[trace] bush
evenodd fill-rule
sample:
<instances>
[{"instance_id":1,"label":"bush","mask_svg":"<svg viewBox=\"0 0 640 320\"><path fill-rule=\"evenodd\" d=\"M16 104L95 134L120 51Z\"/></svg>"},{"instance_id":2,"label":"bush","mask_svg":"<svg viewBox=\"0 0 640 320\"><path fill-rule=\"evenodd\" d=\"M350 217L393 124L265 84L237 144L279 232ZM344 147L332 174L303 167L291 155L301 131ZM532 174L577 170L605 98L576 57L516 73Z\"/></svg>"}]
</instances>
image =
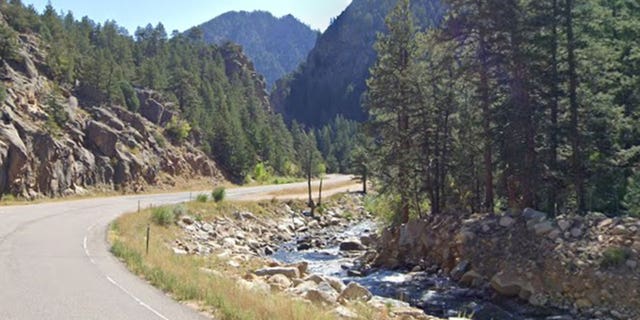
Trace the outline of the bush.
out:
<instances>
[{"instance_id":1,"label":"bush","mask_svg":"<svg viewBox=\"0 0 640 320\"><path fill-rule=\"evenodd\" d=\"M627 248L619 247L614 247L606 249L603 253L603 256L601 262L601 266L606 268L609 267L616 267L621 265L625 263L630 256L630 252Z\"/></svg>"},{"instance_id":2,"label":"bush","mask_svg":"<svg viewBox=\"0 0 640 320\"><path fill-rule=\"evenodd\" d=\"M226 192L224 187L218 187L212 191L212 197L215 202L220 202L224 200L225 196L225 192Z\"/></svg>"},{"instance_id":3,"label":"bush","mask_svg":"<svg viewBox=\"0 0 640 320\"><path fill-rule=\"evenodd\" d=\"M623 204L625 207L628 214L635 217L640 217L640 170L628 178L627 190L623 200Z\"/></svg>"},{"instance_id":4,"label":"bush","mask_svg":"<svg viewBox=\"0 0 640 320\"><path fill-rule=\"evenodd\" d=\"M204 194L200 194L196 196L196 201L199 202L204 203L208 201L208 195Z\"/></svg>"},{"instance_id":5,"label":"bush","mask_svg":"<svg viewBox=\"0 0 640 320\"><path fill-rule=\"evenodd\" d=\"M151 217L151 221L156 224L162 226L168 226L172 224L175 220L174 216L174 212L168 207L160 207L158 208L154 208L152 211Z\"/></svg>"},{"instance_id":6,"label":"bush","mask_svg":"<svg viewBox=\"0 0 640 320\"><path fill-rule=\"evenodd\" d=\"M120 88L122 92L127 109L133 112L137 112L140 106L140 102L134 89L129 82L123 81L120 84Z\"/></svg>"},{"instance_id":7,"label":"bush","mask_svg":"<svg viewBox=\"0 0 640 320\"><path fill-rule=\"evenodd\" d=\"M178 120L175 116L167 125L165 129L168 135L175 141L179 143L183 142L189 135L192 129L190 125L187 121L183 120Z\"/></svg>"},{"instance_id":8,"label":"bush","mask_svg":"<svg viewBox=\"0 0 640 320\"><path fill-rule=\"evenodd\" d=\"M187 209L184 205L180 204L178 205L176 205L173 209L174 218L176 218L176 219L181 216L189 214Z\"/></svg>"},{"instance_id":9,"label":"bush","mask_svg":"<svg viewBox=\"0 0 640 320\"><path fill-rule=\"evenodd\" d=\"M264 183L268 181L271 177L271 172L270 174L271 169L267 167L264 163L261 162L255 165L253 172L253 177L257 182Z\"/></svg>"},{"instance_id":10,"label":"bush","mask_svg":"<svg viewBox=\"0 0 640 320\"><path fill-rule=\"evenodd\" d=\"M165 148L167 143L166 144L166 140L164 137L161 133L157 131L153 131L153 136L157 143L160 148Z\"/></svg>"},{"instance_id":11,"label":"bush","mask_svg":"<svg viewBox=\"0 0 640 320\"><path fill-rule=\"evenodd\" d=\"M4 101L5 100L7 95L6 92L6 87L5 89L4 85L0 84L0 107Z\"/></svg>"},{"instance_id":12,"label":"bush","mask_svg":"<svg viewBox=\"0 0 640 320\"><path fill-rule=\"evenodd\" d=\"M17 36L15 32L8 27L0 24L0 56L7 60L16 60L17 54L16 55L18 45L17 40Z\"/></svg>"}]
</instances>

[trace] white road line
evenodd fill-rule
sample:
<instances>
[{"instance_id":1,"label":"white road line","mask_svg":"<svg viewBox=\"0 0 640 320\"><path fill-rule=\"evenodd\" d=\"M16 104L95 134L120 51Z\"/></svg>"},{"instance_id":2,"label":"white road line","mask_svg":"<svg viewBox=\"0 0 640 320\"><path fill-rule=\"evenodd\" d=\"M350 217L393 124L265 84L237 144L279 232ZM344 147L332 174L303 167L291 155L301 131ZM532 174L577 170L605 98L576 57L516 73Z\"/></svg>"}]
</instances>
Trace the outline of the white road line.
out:
<instances>
[{"instance_id":1,"label":"white road line","mask_svg":"<svg viewBox=\"0 0 640 320\"><path fill-rule=\"evenodd\" d=\"M140 305L145 308L151 312L159 318L163 320L169 320L169 319L134 295L127 290L110 277L105 275L106 279L116 287L130 297ZM92 264L97 265L94 259L90 255L87 244L88 240L88 234L84 236L83 242L83 246L85 254L89 259ZM88 232L92 230L97 223L90 226L87 230Z\"/></svg>"},{"instance_id":2,"label":"white road line","mask_svg":"<svg viewBox=\"0 0 640 320\"><path fill-rule=\"evenodd\" d=\"M122 291L133 299L139 304L154 314L161 319L166 320L170 320L164 316L160 313L145 303L127 290L110 277L106 276L107 280Z\"/></svg>"}]
</instances>

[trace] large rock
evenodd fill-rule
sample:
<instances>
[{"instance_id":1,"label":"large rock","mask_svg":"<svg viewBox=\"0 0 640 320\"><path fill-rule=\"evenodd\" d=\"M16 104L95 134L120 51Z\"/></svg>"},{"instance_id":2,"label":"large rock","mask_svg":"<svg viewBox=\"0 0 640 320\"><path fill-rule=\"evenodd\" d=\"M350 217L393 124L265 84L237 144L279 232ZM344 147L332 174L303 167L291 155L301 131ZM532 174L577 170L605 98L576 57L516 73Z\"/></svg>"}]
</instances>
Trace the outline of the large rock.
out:
<instances>
[{"instance_id":1,"label":"large rock","mask_svg":"<svg viewBox=\"0 0 640 320\"><path fill-rule=\"evenodd\" d=\"M95 149L105 156L109 157L113 157L116 155L117 151L116 145L118 141L118 135L115 131L103 124L95 121L90 121L87 125L86 131L86 135L87 143Z\"/></svg>"},{"instance_id":2,"label":"large rock","mask_svg":"<svg viewBox=\"0 0 640 320\"><path fill-rule=\"evenodd\" d=\"M356 301L358 300L363 301L367 301L371 299L372 295L370 291L364 287L354 282L350 282L346 287L340 294L337 300L341 303L345 303L351 301Z\"/></svg>"},{"instance_id":3,"label":"large rock","mask_svg":"<svg viewBox=\"0 0 640 320\"><path fill-rule=\"evenodd\" d=\"M533 228L536 235L544 235L550 233L554 228L554 224L550 221L544 221L539 223L535 224Z\"/></svg>"},{"instance_id":4,"label":"large rock","mask_svg":"<svg viewBox=\"0 0 640 320\"><path fill-rule=\"evenodd\" d=\"M529 208L525 208L523 211L523 216L527 222L531 222L534 224L544 221L547 217L546 213Z\"/></svg>"},{"instance_id":5,"label":"large rock","mask_svg":"<svg viewBox=\"0 0 640 320\"><path fill-rule=\"evenodd\" d=\"M13 125L0 124L0 192L17 191L21 190L10 190L21 187L15 185L21 185L21 180L28 168L28 155L27 148Z\"/></svg>"},{"instance_id":6,"label":"large rock","mask_svg":"<svg viewBox=\"0 0 640 320\"><path fill-rule=\"evenodd\" d=\"M292 282L289 278L282 274L275 274L269 278L267 282L270 284L272 290L279 291L283 291L292 286Z\"/></svg>"},{"instance_id":7,"label":"large rock","mask_svg":"<svg viewBox=\"0 0 640 320\"><path fill-rule=\"evenodd\" d=\"M500 218L499 223L500 226L507 228L511 227L515 222L515 221L516 220L509 216L504 216Z\"/></svg>"},{"instance_id":8,"label":"large rock","mask_svg":"<svg viewBox=\"0 0 640 320\"><path fill-rule=\"evenodd\" d=\"M285 276L290 279L295 279L300 278L300 270L296 267L269 267L265 268L259 269L253 273L259 276L271 276L281 274Z\"/></svg>"},{"instance_id":9,"label":"large rock","mask_svg":"<svg viewBox=\"0 0 640 320\"><path fill-rule=\"evenodd\" d=\"M342 242L339 247L341 251L361 251L366 250L366 247L357 239L349 239Z\"/></svg>"},{"instance_id":10,"label":"large rock","mask_svg":"<svg viewBox=\"0 0 640 320\"><path fill-rule=\"evenodd\" d=\"M523 299L527 299L531 296L534 291L532 285L528 281L524 279L520 276L510 272L505 271L501 271L492 278L490 283L492 288L497 292L502 295L507 296L517 296Z\"/></svg>"}]
</instances>

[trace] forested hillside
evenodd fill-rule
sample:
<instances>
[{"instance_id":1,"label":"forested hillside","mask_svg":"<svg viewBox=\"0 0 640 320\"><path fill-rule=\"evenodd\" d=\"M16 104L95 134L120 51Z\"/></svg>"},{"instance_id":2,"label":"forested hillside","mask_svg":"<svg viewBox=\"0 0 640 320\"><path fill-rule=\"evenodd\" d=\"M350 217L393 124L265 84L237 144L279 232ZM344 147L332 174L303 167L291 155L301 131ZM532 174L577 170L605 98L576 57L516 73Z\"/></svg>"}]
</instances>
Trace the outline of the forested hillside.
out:
<instances>
[{"instance_id":1,"label":"forested hillside","mask_svg":"<svg viewBox=\"0 0 640 320\"><path fill-rule=\"evenodd\" d=\"M484 212L532 207L556 214L595 211L612 215L625 213L639 216L640 156L640 4L634 1L582 1L562 0L508 1L481 1L453 0L443 2L449 11L440 28L421 33L407 0L401 0L387 20L386 32L378 38L376 45L378 57L368 82L366 105L371 117L369 128L377 143L371 149L374 168L385 192L396 206L399 221L407 221L410 216L457 210Z\"/></svg>"},{"instance_id":2,"label":"forested hillside","mask_svg":"<svg viewBox=\"0 0 640 320\"><path fill-rule=\"evenodd\" d=\"M221 15L199 26L203 33L206 43L221 45L229 41L240 44L255 64L257 71L266 77L267 88L271 88L276 80L295 70L306 57L315 44L318 33L291 15L287 15L279 18L274 17L271 13L262 11L242 12L229 12Z\"/></svg>"},{"instance_id":3,"label":"forested hillside","mask_svg":"<svg viewBox=\"0 0 640 320\"><path fill-rule=\"evenodd\" d=\"M346 118L361 121L366 120L366 114L362 109L361 99L366 87L365 81L369 74L369 69L375 61L376 53L373 48L377 33L384 30L384 19L396 3L396 0L354 0L349 6L330 26L321 36L305 62L294 74L278 82L272 97L277 110L283 112L288 119L294 119L305 124L319 127L332 121L338 114ZM420 0L412 2L412 11L415 17L416 26L423 28L437 24L441 19L443 12L438 0Z\"/></svg>"},{"instance_id":4,"label":"forested hillside","mask_svg":"<svg viewBox=\"0 0 640 320\"><path fill-rule=\"evenodd\" d=\"M165 100L167 109L187 121L168 122L166 130L176 142L190 141L198 145L224 168L230 178L241 181L259 163L264 163L276 173L292 175L299 173L300 163L294 149L294 140L280 116L272 113L263 83L239 47L231 44L221 46L207 45L202 41L203 33L198 27L184 34L174 32L170 38L162 24L139 28L132 37L112 20L99 24L86 17L78 20L70 12L61 16L49 5L41 15L31 7L26 7L18 0L13 0L0 5L6 24L0 24L2 63L18 67L25 58L18 53L20 39L31 35L42 40L42 59L35 67L54 84L48 94L57 97L66 92L78 97L82 107L121 105L137 113L144 102L137 99L136 90L154 90ZM12 87L13 83L4 81L3 86Z\"/></svg>"}]
</instances>

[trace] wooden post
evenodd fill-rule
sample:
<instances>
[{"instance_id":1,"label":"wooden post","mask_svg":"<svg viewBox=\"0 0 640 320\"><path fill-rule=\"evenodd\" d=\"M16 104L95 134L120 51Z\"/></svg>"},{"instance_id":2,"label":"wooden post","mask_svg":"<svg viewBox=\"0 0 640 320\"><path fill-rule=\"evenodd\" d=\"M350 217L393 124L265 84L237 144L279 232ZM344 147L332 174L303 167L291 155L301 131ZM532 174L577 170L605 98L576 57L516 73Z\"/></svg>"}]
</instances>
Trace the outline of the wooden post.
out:
<instances>
[{"instance_id":1,"label":"wooden post","mask_svg":"<svg viewBox=\"0 0 640 320\"><path fill-rule=\"evenodd\" d=\"M319 196L317 206L321 206L322 202L322 192L323 180L321 177L319 187Z\"/></svg>"},{"instance_id":2,"label":"wooden post","mask_svg":"<svg viewBox=\"0 0 640 320\"><path fill-rule=\"evenodd\" d=\"M149 251L150 233L150 224L147 225L146 234L146 255L148 255Z\"/></svg>"},{"instance_id":3,"label":"wooden post","mask_svg":"<svg viewBox=\"0 0 640 320\"><path fill-rule=\"evenodd\" d=\"M142 201L138 200L138 208L137 212L139 213L141 209L141 202Z\"/></svg>"}]
</instances>

